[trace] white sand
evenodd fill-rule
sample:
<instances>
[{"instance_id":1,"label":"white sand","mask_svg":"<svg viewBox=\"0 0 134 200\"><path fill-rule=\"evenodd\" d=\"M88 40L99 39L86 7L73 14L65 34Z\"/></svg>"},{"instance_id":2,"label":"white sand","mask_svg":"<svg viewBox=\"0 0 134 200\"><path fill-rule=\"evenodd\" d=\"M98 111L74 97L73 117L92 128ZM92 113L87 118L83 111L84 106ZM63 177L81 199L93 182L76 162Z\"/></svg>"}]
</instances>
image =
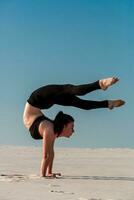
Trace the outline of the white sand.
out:
<instances>
[{"instance_id":1,"label":"white sand","mask_svg":"<svg viewBox=\"0 0 134 200\"><path fill-rule=\"evenodd\" d=\"M47 179L39 177L39 172L41 157L41 148L33 147L20 147L0 146L0 200L47 200L134 200L134 150L130 149L83 149L59 148L55 149L55 153L54 172L62 172L62 177L55 179Z\"/></svg>"}]
</instances>

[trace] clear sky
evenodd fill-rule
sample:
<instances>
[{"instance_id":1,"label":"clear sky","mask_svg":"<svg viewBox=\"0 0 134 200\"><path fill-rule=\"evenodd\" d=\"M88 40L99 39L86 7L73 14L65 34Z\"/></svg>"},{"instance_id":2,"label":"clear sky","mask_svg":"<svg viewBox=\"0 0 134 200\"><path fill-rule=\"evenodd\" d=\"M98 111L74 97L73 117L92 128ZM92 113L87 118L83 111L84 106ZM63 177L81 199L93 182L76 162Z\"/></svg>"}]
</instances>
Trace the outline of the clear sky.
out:
<instances>
[{"instance_id":1,"label":"clear sky","mask_svg":"<svg viewBox=\"0 0 134 200\"><path fill-rule=\"evenodd\" d=\"M110 111L107 109L101 109L86 111L70 107L55 106L43 112L50 118L54 118L59 109L71 115L75 118L75 133L71 139L67 139L61 138L56 141L56 146L61 147L88 147L92 148L107 147L111 148L118 147L134 148L134 93L133 89L134 81L134 66L133 62L134 42L134 0L37 0L0 0L0 97L0 144L31 145L41 145L41 142L33 140L24 126L23 127L22 116L25 103L31 92L41 86L48 84L60 84L65 83L82 84L98 80L105 77L116 76L120 78L120 82L110 88L106 91L96 91L81 98L95 100L114 99L119 98L124 99L127 104L123 107Z\"/></svg>"}]
</instances>

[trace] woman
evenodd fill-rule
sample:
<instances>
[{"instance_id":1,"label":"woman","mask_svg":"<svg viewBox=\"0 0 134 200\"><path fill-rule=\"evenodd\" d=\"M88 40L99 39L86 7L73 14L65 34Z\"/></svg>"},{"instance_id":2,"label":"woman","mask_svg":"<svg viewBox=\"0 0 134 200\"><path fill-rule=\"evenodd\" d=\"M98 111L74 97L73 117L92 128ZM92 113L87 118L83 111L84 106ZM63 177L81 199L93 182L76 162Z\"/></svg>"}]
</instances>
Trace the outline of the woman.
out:
<instances>
[{"instance_id":1,"label":"woman","mask_svg":"<svg viewBox=\"0 0 134 200\"><path fill-rule=\"evenodd\" d=\"M47 109L56 104L66 106L71 106L76 107L87 110L99 108L107 108L112 109L115 107L119 107L126 103L122 100L116 100L94 101L84 100L79 98L78 96L81 96L98 89L106 90L110 86L116 83L120 79L113 77L112 78L108 78L97 81L89 84L79 85L73 85L69 84L61 85L47 85L40 88L34 91L29 98L26 103L23 116L24 125L27 127L30 132L32 137L35 139L43 139L43 151L40 174L44 177L56 177L56 175L60 175L60 173L53 173L52 171L54 156L54 143L56 138L61 137L70 137L74 131L74 118L69 115L62 113L64 112L59 112L56 116L54 120L49 119L42 113L41 109Z\"/></svg>"}]
</instances>

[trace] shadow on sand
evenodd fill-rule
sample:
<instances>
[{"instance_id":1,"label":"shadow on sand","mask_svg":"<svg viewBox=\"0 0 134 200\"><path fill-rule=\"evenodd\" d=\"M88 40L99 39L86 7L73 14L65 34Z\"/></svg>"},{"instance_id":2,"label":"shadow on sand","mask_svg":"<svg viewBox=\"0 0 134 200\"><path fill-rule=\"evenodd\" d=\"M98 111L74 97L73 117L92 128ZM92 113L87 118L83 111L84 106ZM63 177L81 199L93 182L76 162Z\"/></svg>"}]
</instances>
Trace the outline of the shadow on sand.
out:
<instances>
[{"instance_id":1,"label":"shadow on sand","mask_svg":"<svg viewBox=\"0 0 134 200\"><path fill-rule=\"evenodd\" d=\"M112 181L110 180L115 181L134 181L134 177L116 177L102 176L62 176L61 179L76 179L80 180L78 179L83 180L96 180L100 181L105 180Z\"/></svg>"},{"instance_id":2,"label":"shadow on sand","mask_svg":"<svg viewBox=\"0 0 134 200\"><path fill-rule=\"evenodd\" d=\"M102 176L76 176L78 175L72 176L64 175L62 176L58 176L55 178L60 179L67 179L74 180L72 179L77 180L90 180L105 181L105 180L110 181L134 181L134 177L118 177ZM28 175L30 176L19 174L0 174L0 181L3 180L17 180L15 181L30 179L39 179L40 177L36 175Z\"/></svg>"}]
</instances>

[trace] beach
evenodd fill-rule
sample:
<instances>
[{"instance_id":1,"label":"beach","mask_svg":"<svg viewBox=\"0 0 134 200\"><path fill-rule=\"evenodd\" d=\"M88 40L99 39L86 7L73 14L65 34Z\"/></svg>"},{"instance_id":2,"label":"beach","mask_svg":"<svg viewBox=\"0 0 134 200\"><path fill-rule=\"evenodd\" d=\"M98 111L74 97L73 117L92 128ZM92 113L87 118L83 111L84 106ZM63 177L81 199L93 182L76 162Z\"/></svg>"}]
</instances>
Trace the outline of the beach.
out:
<instances>
[{"instance_id":1,"label":"beach","mask_svg":"<svg viewBox=\"0 0 134 200\"><path fill-rule=\"evenodd\" d=\"M134 149L106 149L72 148L55 148L55 157L53 171L56 172L60 172L63 176L53 179L41 178L39 175L40 164L41 160L41 156L42 151L41 147L36 147L32 146L28 147L16 146L0 146L0 200L39 200L43 199L52 200L118 200L134 200Z\"/></svg>"}]
</instances>

